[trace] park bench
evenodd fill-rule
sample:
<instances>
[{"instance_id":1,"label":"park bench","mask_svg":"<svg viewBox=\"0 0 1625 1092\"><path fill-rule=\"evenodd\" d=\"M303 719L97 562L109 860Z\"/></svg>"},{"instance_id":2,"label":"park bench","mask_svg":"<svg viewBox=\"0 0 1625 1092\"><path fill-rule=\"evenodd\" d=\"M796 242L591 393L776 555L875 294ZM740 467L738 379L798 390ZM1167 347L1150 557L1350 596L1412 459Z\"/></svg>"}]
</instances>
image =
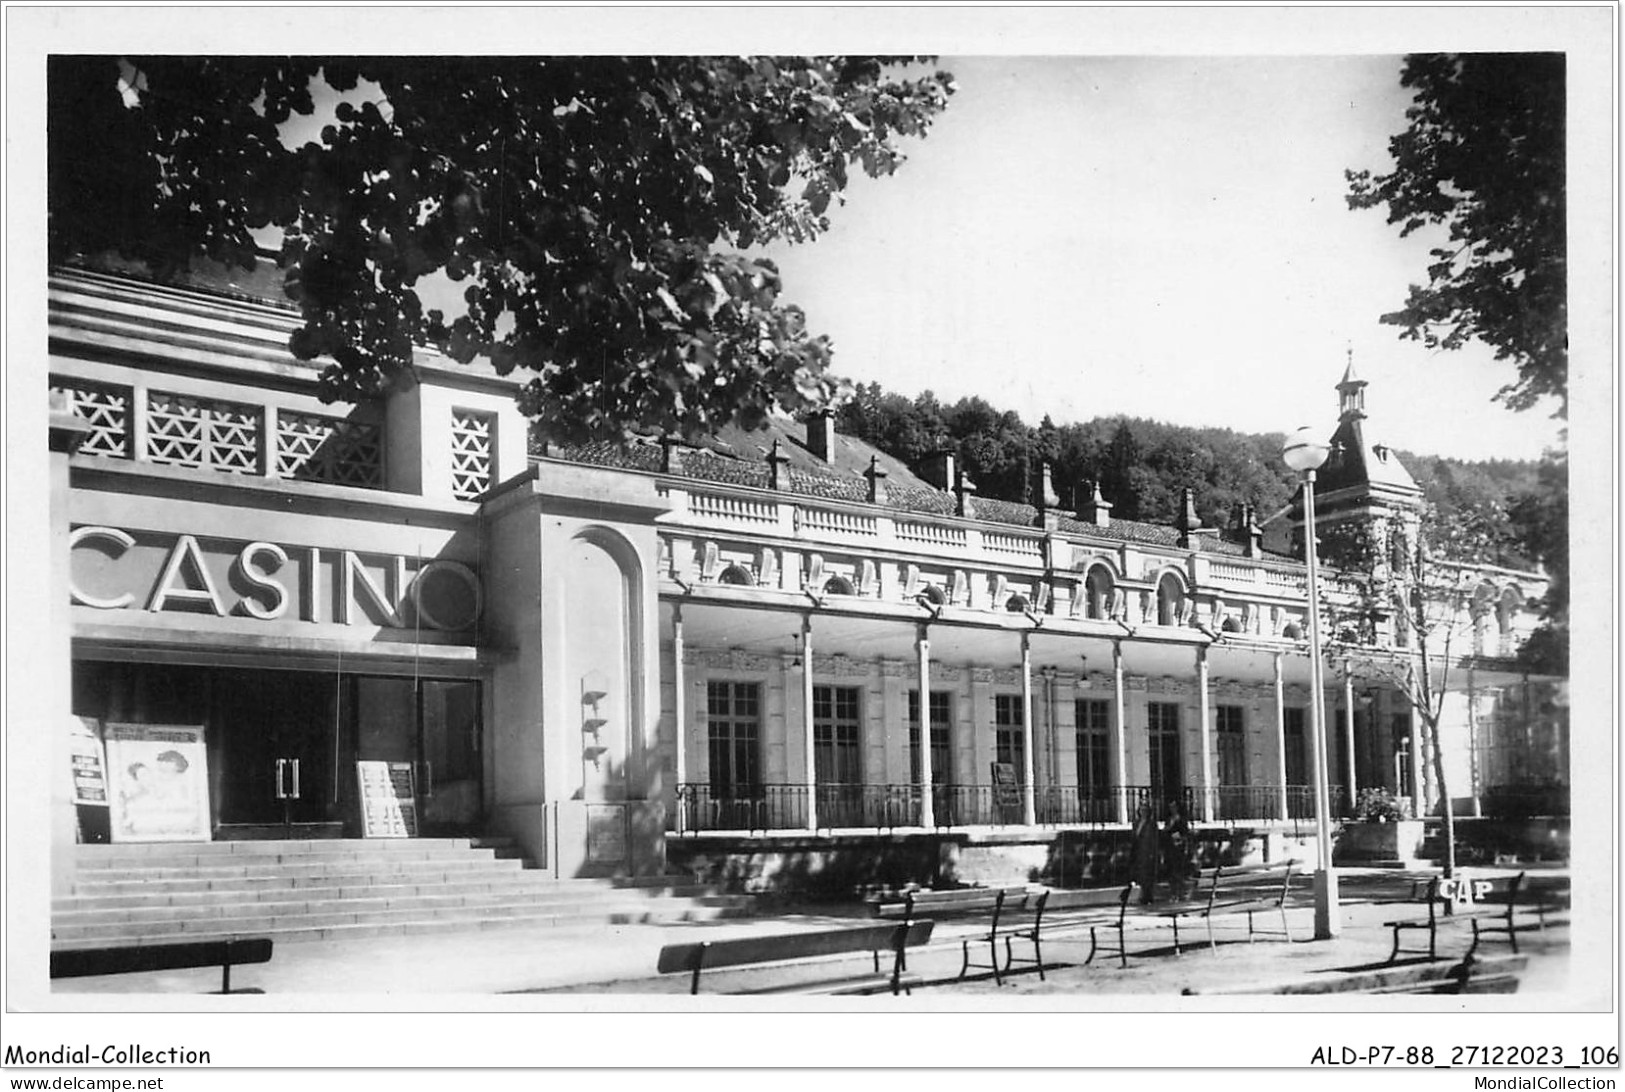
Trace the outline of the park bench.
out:
<instances>
[{"instance_id":1,"label":"park bench","mask_svg":"<svg viewBox=\"0 0 1625 1092\"><path fill-rule=\"evenodd\" d=\"M1557 917L1569 908L1569 878L1565 875L1534 876L1520 872L1507 886L1504 892L1492 891L1480 902L1470 919L1473 930L1473 951L1487 938L1505 939L1514 954L1518 952L1518 932L1544 931L1548 925L1563 924L1567 919Z\"/></svg>"},{"instance_id":2,"label":"park bench","mask_svg":"<svg viewBox=\"0 0 1625 1092\"><path fill-rule=\"evenodd\" d=\"M1279 913L1281 922L1280 935L1290 942L1291 935L1286 912L1287 899L1298 862L1294 859L1278 864L1221 866L1199 872L1194 897L1173 904L1141 906L1139 912L1169 919L1173 926L1175 955L1180 954L1179 925L1183 918L1198 917L1205 921L1210 949L1216 950L1214 919L1227 914L1246 914L1249 943L1259 933L1276 931L1257 928L1254 916L1261 912L1274 911Z\"/></svg>"},{"instance_id":3,"label":"park bench","mask_svg":"<svg viewBox=\"0 0 1625 1092\"><path fill-rule=\"evenodd\" d=\"M861 952L873 953L874 973L853 974L842 966L835 975L756 992L789 992L811 994L853 994L877 992L888 987L893 994L910 992L919 979L906 972L905 949L928 943L935 924L928 920L878 924L814 931L668 945L660 950L657 967L660 974L683 972L691 974L690 994L698 994L702 970L762 965ZM892 953L891 970L882 970L881 952Z\"/></svg>"},{"instance_id":4,"label":"park bench","mask_svg":"<svg viewBox=\"0 0 1625 1092\"><path fill-rule=\"evenodd\" d=\"M1131 882L1108 902L1102 901L1098 890L1052 892L1048 907L1047 930L1051 936L1087 931L1090 945L1089 953L1083 963L1087 966L1100 951L1114 952L1119 955L1121 967L1126 967L1126 920L1135 886ZM1116 945L1101 943L1101 930L1116 930Z\"/></svg>"},{"instance_id":5,"label":"park bench","mask_svg":"<svg viewBox=\"0 0 1625 1092\"><path fill-rule=\"evenodd\" d=\"M1528 873L1517 873L1500 891L1491 891L1484 901L1457 906L1441 892L1441 877L1434 877L1425 883L1413 886L1413 900L1426 904L1426 917L1400 919L1384 922L1382 926L1393 929L1394 941L1388 962L1393 962L1403 950L1421 952L1422 948L1408 949L1403 948L1403 935L1413 930L1426 935L1426 953L1429 960L1437 959L1438 930L1450 924L1470 925L1473 935L1469 955L1487 938L1505 939L1514 954L1518 952L1517 934L1561 923L1561 919L1553 916L1567 909L1568 893L1566 877L1545 877L1533 888L1527 886ZM1531 913L1536 921L1527 921Z\"/></svg>"},{"instance_id":6,"label":"park bench","mask_svg":"<svg viewBox=\"0 0 1625 1092\"><path fill-rule=\"evenodd\" d=\"M1044 980L1041 931L1045 906L1050 893L1046 890L1034 892L1023 886L993 888L972 887L908 892L901 903L887 902L877 904L875 910L880 916L902 917L904 921L987 914L989 918L986 929L962 939L963 959L959 977L963 978L971 969L987 969L993 972L996 983L1002 985L1004 975L1018 963L1035 965ZM971 949L984 943L989 946L990 960L986 964L972 959ZM1035 953L1031 959L1015 956L1016 943L1031 943ZM998 952L1001 943L1006 951L1002 967Z\"/></svg>"},{"instance_id":7,"label":"park bench","mask_svg":"<svg viewBox=\"0 0 1625 1092\"><path fill-rule=\"evenodd\" d=\"M58 949L50 952L50 975L52 979L109 975L220 966L222 972L221 994L231 994L231 971L234 966L268 963L272 955L272 940L266 936L219 940ZM261 992L256 989L235 992Z\"/></svg>"}]
</instances>

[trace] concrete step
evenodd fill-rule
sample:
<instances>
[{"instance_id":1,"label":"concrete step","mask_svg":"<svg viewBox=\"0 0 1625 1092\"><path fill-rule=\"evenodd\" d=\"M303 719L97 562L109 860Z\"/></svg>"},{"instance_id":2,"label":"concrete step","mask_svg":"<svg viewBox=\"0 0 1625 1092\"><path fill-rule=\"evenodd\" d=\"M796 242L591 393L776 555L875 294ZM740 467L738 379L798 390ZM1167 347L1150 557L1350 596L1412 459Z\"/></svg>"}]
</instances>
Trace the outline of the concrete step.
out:
<instances>
[{"instance_id":1,"label":"concrete step","mask_svg":"<svg viewBox=\"0 0 1625 1092\"><path fill-rule=\"evenodd\" d=\"M580 908L523 905L439 910L402 910L357 914L337 913L303 914L254 918L223 918L161 923L143 923L138 926L64 924L53 928L53 947L84 947L158 940L204 940L248 935L267 936L277 940L325 939L343 936L370 936L411 933L468 931L508 925L558 925L594 922L614 924L659 923L717 920L751 915L748 899L723 897L721 905L700 905L684 900L665 905L646 902L598 907L589 913Z\"/></svg>"},{"instance_id":2,"label":"concrete step","mask_svg":"<svg viewBox=\"0 0 1625 1092\"><path fill-rule=\"evenodd\" d=\"M166 908L170 910L258 902L287 902L291 900L346 899L409 899L415 895L460 895L523 894L540 899L555 897L586 903L622 899L699 899L716 893L712 888L689 883L681 886L591 887L580 890L543 873L525 871L504 876L473 876L455 881L401 882L394 884L303 884L292 886L240 889L174 890L173 884L154 890L152 884L140 884L125 894L78 895L51 901L54 912L63 913L75 910L139 910L143 908Z\"/></svg>"},{"instance_id":3,"label":"concrete step","mask_svg":"<svg viewBox=\"0 0 1625 1092\"><path fill-rule=\"evenodd\" d=\"M131 882L208 881L230 879L295 878L316 878L335 875L386 876L470 873L508 874L524 871L522 859L456 858L388 861L341 859L323 863L266 861L240 865L136 868L103 868L80 872L76 879L76 889L104 883Z\"/></svg>"},{"instance_id":4,"label":"concrete step","mask_svg":"<svg viewBox=\"0 0 1625 1092\"><path fill-rule=\"evenodd\" d=\"M405 904L413 900L448 900L470 905L482 900L526 900L533 903L583 907L677 899L700 900L724 897L707 888L658 889L652 888L621 889L598 887L578 888L547 881L531 884L488 883L361 886L345 888L318 887L249 892L160 893L87 899L60 899L53 902L53 912L61 920L76 915L99 914L142 915L155 919L167 916L212 916L238 908L293 905L313 906L342 903L349 906Z\"/></svg>"},{"instance_id":5,"label":"concrete step","mask_svg":"<svg viewBox=\"0 0 1625 1092\"><path fill-rule=\"evenodd\" d=\"M635 908L604 918L589 919L571 915L515 916L464 921L448 920L424 920L385 924L373 923L316 927L296 926L256 930L253 935L271 937L277 944L321 940L463 933L497 929L577 926L586 921L597 921L609 924L668 924L729 919L750 916L750 909L719 908L711 910L651 911ZM53 941L53 948L95 947L110 944L137 943L142 937L112 938L99 934L93 937L61 938ZM186 934L186 940L217 940L242 935L234 932L208 932L200 930Z\"/></svg>"},{"instance_id":6,"label":"concrete step","mask_svg":"<svg viewBox=\"0 0 1625 1092\"><path fill-rule=\"evenodd\" d=\"M558 895L537 897L518 892L496 891L471 894L425 894L334 899L301 899L183 907L152 907L78 908L57 912L52 920L60 927L129 924L165 928L175 923L203 923L235 919L243 922L299 916L311 919L358 920L364 915L387 915L402 911L472 911L505 914L516 910L597 915L605 911L656 905L651 899L581 898ZM682 901L701 907L738 905L738 896L699 896Z\"/></svg>"},{"instance_id":7,"label":"concrete step","mask_svg":"<svg viewBox=\"0 0 1625 1092\"><path fill-rule=\"evenodd\" d=\"M53 939L79 945L134 943L144 940L260 934L294 938L482 928L493 922L613 922L701 920L751 912L751 898L717 894L680 876L656 876L611 880L561 880L532 867L506 839L430 839L412 840L279 842L269 841L78 847L81 866L72 896L53 900Z\"/></svg>"}]
</instances>

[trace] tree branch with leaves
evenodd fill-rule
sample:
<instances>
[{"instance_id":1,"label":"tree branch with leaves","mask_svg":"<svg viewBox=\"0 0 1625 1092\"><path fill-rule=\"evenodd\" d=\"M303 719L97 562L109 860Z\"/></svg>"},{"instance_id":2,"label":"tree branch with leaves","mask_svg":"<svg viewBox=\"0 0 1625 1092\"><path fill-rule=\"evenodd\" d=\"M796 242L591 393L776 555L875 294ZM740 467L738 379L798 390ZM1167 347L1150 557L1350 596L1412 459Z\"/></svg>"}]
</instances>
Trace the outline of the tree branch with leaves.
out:
<instances>
[{"instance_id":1,"label":"tree branch with leaves","mask_svg":"<svg viewBox=\"0 0 1625 1092\"><path fill-rule=\"evenodd\" d=\"M412 367L414 347L429 344L460 363L487 356L500 373L530 372L520 403L552 440L615 437L636 429L698 434L735 422L754 428L774 409L793 412L828 404L839 385L826 371L832 348L785 299L777 267L746 252L758 242L816 240L855 168L883 177L903 163L900 140L925 135L955 89L951 77L912 57L363 57L359 58L51 57L48 68L49 252L56 262L114 250L165 278L198 258L251 268L267 231L279 232L286 291L304 317L289 344L296 358L324 361L323 396L351 401L379 393ZM325 107L332 117L311 140L289 139Z\"/></svg>"},{"instance_id":2,"label":"tree branch with leaves","mask_svg":"<svg viewBox=\"0 0 1625 1092\"><path fill-rule=\"evenodd\" d=\"M1493 54L1414 54L1405 59L1400 83L1414 92L1405 130L1390 139L1391 171L1374 176L1370 170L1346 171L1351 209L1388 208L1388 223L1399 225L1401 238L1425 228L1444 228L1447 242L1432 249L1426 284L1411 284L1405 306L1380 318L1431 349L1457 349L1476 338L1517 368L1518 379L1502 388L1496 397L1515 410L1529 409L1548 396L1558 399L1558 417L1567 416L1566 158L1565 154L1566 64L1562 53Z\"/></svg>"}]
</instances>

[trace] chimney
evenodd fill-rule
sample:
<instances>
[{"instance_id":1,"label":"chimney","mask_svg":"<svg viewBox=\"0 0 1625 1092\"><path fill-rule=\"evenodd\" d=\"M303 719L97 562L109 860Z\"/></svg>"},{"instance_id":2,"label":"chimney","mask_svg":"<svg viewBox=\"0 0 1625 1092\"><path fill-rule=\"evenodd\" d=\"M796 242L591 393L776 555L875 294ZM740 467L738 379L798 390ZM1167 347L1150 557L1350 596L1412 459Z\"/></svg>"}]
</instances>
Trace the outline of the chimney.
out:
<instances>
[{"instance_id":1,"label":"chimney","mask_svg":"<svg viewBox=\"0 0 1625 1092\"><path fill-rule=\"evenodd\" d=\"M1263 557L1263 531L1257 522L1255 506L1249 502L1246 506L1246 537L1245 541L1246 551L1245 557L1253 558Z\"/></svg>"},{"instance_id":2,"label":"chimney","mask_svg":"<svg viewBox=\"0 0 1625 1092\"><path fill-rule=\"evenodd\" d=\"M868 484L868 493L867 498L870 503L882 504L886 503L887 495L885 483L887 472L878 464L878 456L872 456L870 464L863 474Z\"/></svg>"},{"instance_id":3,"label":"chimney","mask_svg":"<svg viewBox=\"0 0 1625 1092\"><path fill-rule=\"evenodd\" d=\"M833 463L835 443L834 415L832 411L825 409L815 411L807 417L807 447L811 454L825 463Z\"/></svg>"},{"instance_id":4,"label":"chimney","mask_svg":"<svg viewBox=\"0 0 1625 1092\"><path fill-rule=\"evenodd\" d=\"M968 476L961 470L956 472L954 490L956 503L955 508L956 515L966 518L972 518L974 514L974 498L977 488Z\"/></svg>"},{"instance_id":5,"label":"chimney","mask_svg":"<svg viewBox=\"0 0 1625 1092\"><path fill-rule=\"evenodd\" d=\"M1052 467L1046 459L1040 465L1038 487L1034 501L1036 512L1035 524L1052 531L1059 529L1059 499L1054 490L1052 478Z\"/></svg>"},{"instance_id":6,"label":"chimney","mask_svg":"<svg viewBox=\"0 0 1625 1092\"><path fill-rule=\"evenodd\" d=\"M1110 512L1112 505L1103 498L1098 481L1085 481L1080 484L1079 494L1083 499L1076 509L1077 518L1081 521L1099 527L1106 527L1110 525Z\"/></svg>"},{"instance_id":7,"label":"chimney","mask_svg":"<svg viewBox=\"0 0 1625 1092\"><path fill-rule=\"evenodd\" d=\"M1181 509L1175 525L1179 532L1178 546L1183 549L1189 548L1193 545L1196 534L1204 530L1196 511L1194 500L1194 490L1185 487L1182 491Z\"/></svg>"},{"instance_id":8,"label":"chimney","mask_svg":"<svg viewBox=\"0 0 1625 1092\"><path fill-rule=\"evenodd\" d=\"M666 434L658 438L661 449L661 472L668 474L681 473L680 440L677 436Z\"/></svg>"},{"instance_id":9,"label":"chimney","mask_svg":"<svg viewBox=\"0 0 1625 1092\"><path fill-rule=\"evenodd\" d=\"M953 491L956 483L956 457L953 449L941 449L927 455L922 466L922 477L930 484L943 491Z\"/></svg>"},{"instance_id":10,"label":"chimney","mask_svg":"<svg viewBox=\"0 0 1625 1092\"><path fill-rule=\"evenodd\" d=\"M791 459L781 452L779 439L775 439L767 456L769 471L769 488L776 491L780 491L789 489L788 468Z\"/></svg>"}]
</instances>

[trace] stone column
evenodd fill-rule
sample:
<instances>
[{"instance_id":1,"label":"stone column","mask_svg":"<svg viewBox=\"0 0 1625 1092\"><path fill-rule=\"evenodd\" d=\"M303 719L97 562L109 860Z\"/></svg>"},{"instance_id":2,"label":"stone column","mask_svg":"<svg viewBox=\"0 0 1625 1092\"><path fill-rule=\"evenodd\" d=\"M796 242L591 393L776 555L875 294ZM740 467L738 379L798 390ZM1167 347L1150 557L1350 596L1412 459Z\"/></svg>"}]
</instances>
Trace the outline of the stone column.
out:
<instances>
[{"instance_id":1,"label":"stone column","mask_svg":"<svg viewBox=\"0 0 1625 1092\"><path fill-rule=\"evenodd\" d=\"M816 832L818 827L816 788L815 743L813 687L813 652L811 640L811 613L802 616L802 672L803 730L807 827L809 831Z\"/></svg>"},{"instance_id":2,"label":"stone column","mask_svg":"<svg viewBox=\"0 0 1625 1092\"><path fill-rule=\"evenodd\" d=\"M1021 774L1023 785L1022 793L1023 823L1030 827L1036 825L1036 810L1035 806L1033 708L1031 678L1030 634L1024 631L1021 635L1021 675L1023 722L1023 760Z\"/></svg>"},{"instance_id":3,"label":"stone column","mask_svg":"<svg viewBox=\"0 0 1625 1092\"><path fill-rule=\"evenodd\" d=\"M1273 655L1273 672L1275 716L1277 747L1277 766L1279 818L1285 820L1289 815L1289 802L1287 781L1285 722L1285 703L1282 654L1276 651Z\"/></svg>"},{"instance_id":4,"label":"stone column","mask_svg":"<svg viewBox=\"0 0 1625 1092\"><path fill-rule=\"evenodd\" d=\"M1351 807L1357 799L1357 752L1355 739L1354 718L1353 680L1351 666L1345 660L1343 675L1344 737L1347 756L1346 761L1348 776L1348 797Z\"/></svg>"},{"instance_id":5,"label":"stone column","mask_svg":"<svg viewBox=\"0 0 1625 1092\"><path fill-rule=\"evenodd\" d=\"M681 602L673 603L673 628L672 632L673 666L673 718L675 735L673 773L676 791L676 829L679 834L685 832L687 817L684 794L687 790L687 756L686 695L684 627Z\"/></svg>"},{"instance_id":6,"label":"stone column","mask_svg":"<svg viewBox=\"0 0 1625 1092\"><path fill-rule=\"evenodd\" d=\"M1201 785L1202 789L1201 815L1204 823L1211 823L1215 821L1214 808L1215 794L1213 780L1212 721L1209 687L1209 670L1206 646L1196 649L1196 659L1200 732Z\"/></svg>"},{"instance_id":7,"label":"stone column","mask_svg":"<svg viewBox=\"0 0 1625 1092\"><path fill-rule=\"evenodd\" d=\"M917 628L916 646L918 667L919 709L920 782L919 789L921 794L920 825L929 831L936 826L934 810L931 743L930 692L930 645L927 628L922 625Z\"/></svg>"},{"instance_id":8,"label":"stone column","mask_svg":"<svg viewBox=\"0 0 1625 1092\"><path fill-rule=\"evenodd\" d=\"M1125 825L1129 822L1128 775L1126 760L1126 715L1125 676L1121 640L1113 640L1113 697L1114 705L1111 729L1114 769L1117 785L1117 802L1118 822Z\"/></svg>"}]
</instances>

